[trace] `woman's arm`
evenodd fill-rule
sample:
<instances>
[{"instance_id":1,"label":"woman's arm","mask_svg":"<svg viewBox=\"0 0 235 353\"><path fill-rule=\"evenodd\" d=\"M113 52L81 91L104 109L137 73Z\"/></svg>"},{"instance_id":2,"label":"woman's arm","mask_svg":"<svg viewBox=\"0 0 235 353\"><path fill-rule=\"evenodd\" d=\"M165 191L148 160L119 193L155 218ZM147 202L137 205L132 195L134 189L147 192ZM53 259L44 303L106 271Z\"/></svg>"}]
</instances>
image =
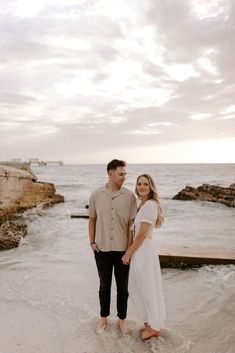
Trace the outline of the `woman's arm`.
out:
<instances>
[{"instance_id":1,"label":"woman's arm","mask_svg":"<svg viewBox=\"0 0 235 353\"><path fill-rule=\"evenodd\" d=\"M129 221L128 230L128 234L127 236L128 240L127 244L127 248L129 248L133 241L133 230L131 230L132 225L133 227L134 221L132 220Z\"/></svg>"},{"instance_id":2,"label":"woman's arm","mask_svg":"<svg viewBox=\"0 0 235 353\"><path fill-rule=\"evenodd\" d=\"M141 222L140 230L132 243L128 248L122 258L123 263L125 264L129 264L131 257L136 250L140 247L146 237L151 226L151 224L143 222Z\"/></svg>"}]
</instances>

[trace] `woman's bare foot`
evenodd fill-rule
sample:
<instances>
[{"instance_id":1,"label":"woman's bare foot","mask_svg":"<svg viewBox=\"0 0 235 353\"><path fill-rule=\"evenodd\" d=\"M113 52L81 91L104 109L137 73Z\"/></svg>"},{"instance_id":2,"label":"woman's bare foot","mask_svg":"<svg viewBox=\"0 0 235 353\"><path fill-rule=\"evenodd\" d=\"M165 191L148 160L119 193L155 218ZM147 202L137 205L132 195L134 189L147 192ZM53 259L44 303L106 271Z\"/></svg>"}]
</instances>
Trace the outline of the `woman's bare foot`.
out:
<instances>
[{"instance_id":1,"label":"woman's bare foot","mask_svg":"<svg viewBox=\"0 0 235 353\"><path fill-rule=\"evenodd\" d=\"M139 333L140 331L140 335L142 331L146 329L150 329L151 328L149 324L146 322L144 322L144 327L141 329L140 329Z\"/></svg>"},{"instance_id":2,"label":"woman's bare foot","mask_svg":"<svg viewBox=\"0 0 235 353\"><path fill-rule=\"evenodd\" d=\"M159 337L160 335L160 331L157 331L151 328L151 326L148 326L142 330L140 334L140 338L144 341L149 339L153 337Z\"/></svg>"}]
</instances>

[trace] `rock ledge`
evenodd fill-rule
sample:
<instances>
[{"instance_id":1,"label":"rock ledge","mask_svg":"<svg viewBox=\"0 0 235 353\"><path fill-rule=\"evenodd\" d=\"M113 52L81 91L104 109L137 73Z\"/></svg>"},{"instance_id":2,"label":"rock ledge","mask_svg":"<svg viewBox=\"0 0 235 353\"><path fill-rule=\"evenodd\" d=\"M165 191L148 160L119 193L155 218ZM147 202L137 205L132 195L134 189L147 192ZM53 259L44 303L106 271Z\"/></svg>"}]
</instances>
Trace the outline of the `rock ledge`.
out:
<instances>
[{"instance_id":1,"label":"rock ledge","mask_svg":"<svg viewBox=\"0 0 235 353\"><path fill-rule=\"evenodd\" d=\"M228 187L222 187L208 184L204 184L196 188L189 186L187 186L176 195L172 199L179 200L198 200L203 201L218 202L223 204L229 207L235 207L235 184L232 184Z\"/></svg>"},{"instance_id":2,"label":"rock ledge","mask_svg":"<svg viewBox=\"0 0 235 353\"><path fill-rule=\"evenodd\" d=\"M31 170L29 166L21 165L18 166L0 165L0 250L6 249L10 249L19 245L20 239L26 235L27 231L27 225L14 221L9 221L9 217L14 214L21 211L38 206L39 204L48 205L52 205L56 203L64 201L64 197L56 193L54 183L38 182L37 178Z\"/></svg>"},{"instance_id":3,"label":"rock ledge","mask_svg":"<svg viewBox=\"0 0 235 353\"><path fill-rule=\"evenodd\" d=\"M26 236L27 232L27 225L23 223L19 223L14 221L5 221L7 222L3 222L0 226L0 250L5 250L14 248L18 246L20 242L21 239Z\"/></svg>"}]
</instances>

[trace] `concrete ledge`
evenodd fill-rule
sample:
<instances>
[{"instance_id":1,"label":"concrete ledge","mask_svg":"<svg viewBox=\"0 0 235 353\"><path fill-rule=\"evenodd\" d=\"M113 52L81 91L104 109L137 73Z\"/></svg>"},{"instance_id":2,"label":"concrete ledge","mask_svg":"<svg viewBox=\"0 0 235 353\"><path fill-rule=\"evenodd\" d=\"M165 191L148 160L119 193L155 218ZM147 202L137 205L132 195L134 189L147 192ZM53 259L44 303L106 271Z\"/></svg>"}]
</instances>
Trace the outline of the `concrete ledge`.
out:
<instances>
[{"instance_id":1,"label":"concrete ledge","mask_svg":"<svg viewBox=\"0 0 235 353\"><path fill-rule=\"evenodd\" d=\"M159 259L162 267L176 267L182 268L199 267L205 265L220 265L235 264L235 250L226 249L213 247L202 248L182 247L175 247L159 246L158 255L159 253Z\"/></svg>"},{"instance_id":2,"label":"concrete ledge","mask_svg":"<svg viewBox=\"0 0 235 353\"><path fill-rule=\"evenodd\" d=\"M89 218L88 214L86 213L72 213L70 217L73 218Z\"/></svg>"}]
</instances>

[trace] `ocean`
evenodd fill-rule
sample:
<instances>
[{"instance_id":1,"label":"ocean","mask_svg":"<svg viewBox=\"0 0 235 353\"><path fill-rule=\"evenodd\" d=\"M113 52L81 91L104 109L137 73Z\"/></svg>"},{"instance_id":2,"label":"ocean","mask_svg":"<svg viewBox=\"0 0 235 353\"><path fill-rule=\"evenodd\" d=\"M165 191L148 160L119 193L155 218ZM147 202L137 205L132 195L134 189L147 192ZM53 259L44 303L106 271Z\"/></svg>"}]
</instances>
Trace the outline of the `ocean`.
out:
<instances>
[{"instance_id":1,"label":"ocean","mask_svg":"<svg viewBox=\"0 0 235 353\"><path fill-rule=\"evenodd\" d=\"M138 331L142 325L129 301L127 323L131 330L131 337L122 337L116 325L115 284L113 282L111 314L108 328L102 335L95 330L99 316L98 289L98 278L93 254L90 249L88 240L87 219L70 218L71 213L83 212L92 190L106 182L106 165L75 165L49 166L32 168L40 181L54 182L57 192L65 196L65 202L46 209L39 207L26 211L22 216L28 224L28 235L22 242L19 248L0 252L0 353L144 353L152 352L175 353L233 353L235 349L235 265L207 266L196 269L184 270L163 268L162 275L167 314L167 319L160 338L142 342L138 337ZM235 181L235 164L129 164L127 168L127 178L124 185L134 191L136 177L144 171L153 176L156 181L165 214L165 224L155 232L156 242L172 247L177 246L235 250L235 209L216 203L172 200L172 197L187 185L195 187L205 183L227 186Z\"/></svg>"}]
</instances>

